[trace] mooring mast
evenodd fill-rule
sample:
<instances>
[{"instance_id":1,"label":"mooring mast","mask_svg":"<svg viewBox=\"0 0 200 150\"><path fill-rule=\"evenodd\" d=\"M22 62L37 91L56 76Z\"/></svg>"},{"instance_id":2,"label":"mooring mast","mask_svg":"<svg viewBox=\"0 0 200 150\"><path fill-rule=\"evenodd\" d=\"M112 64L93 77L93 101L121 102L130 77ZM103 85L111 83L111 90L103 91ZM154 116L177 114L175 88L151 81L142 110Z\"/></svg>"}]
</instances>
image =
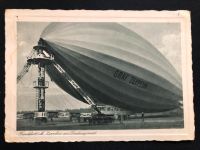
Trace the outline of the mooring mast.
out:
<instances>
[{"instance_id":1,"label":"mooring mast","mask_svg":"<svg viewBox=\"0 0 200 150\"><path fill-rule=\"evenodd\" d=\"M53 64L51 65L57 69L57 70L72 87L77 91L92 108L98 112L98 114L102 114L100 110L98 109L96 104L95 104L93 99L89 96L89 94L85 92L71 76L54 60L54 56L47 48L43 43L43 39L40 39L37 46L34 46L31 54L28 58L27 56L27 62L24 66L21 72L18 74L17 79L17 83L22 79L27 72L28 72L31 65L37 65L38 67L38 75L37 80L32 83L34 83L34 87L36 90L36 96L37 106L38 112L35 113L35 118L38 119L46 120L47 116L47 114L45 111L45 89L48 88L49 84L48 81L45 81L45 67L48 65Z\"/></svg>"},{"instance_id":2,"label":"mooring mast","mask_svg":"<svg viewBox=\"0 0 200 150\"><path fill-rule=\"evenodd\" d=\"M53 55L49 54L45 52L45 47L38 43L38 45L33 47L33 49L34 51L32 56L30 57L28 57L27 62L28 64L37 65L38 67L38 76L36 80L36 81L33 82L34 86L34 87L36 90L36 95L37 107L38 111L39 112L35 113L35 118L45 118L47 117L45 111L45 89L48 88L49 84L49 82L47 81L45 81L45 68L46 66L51 64L54 59Z\"/></svg>"}]
</instances>

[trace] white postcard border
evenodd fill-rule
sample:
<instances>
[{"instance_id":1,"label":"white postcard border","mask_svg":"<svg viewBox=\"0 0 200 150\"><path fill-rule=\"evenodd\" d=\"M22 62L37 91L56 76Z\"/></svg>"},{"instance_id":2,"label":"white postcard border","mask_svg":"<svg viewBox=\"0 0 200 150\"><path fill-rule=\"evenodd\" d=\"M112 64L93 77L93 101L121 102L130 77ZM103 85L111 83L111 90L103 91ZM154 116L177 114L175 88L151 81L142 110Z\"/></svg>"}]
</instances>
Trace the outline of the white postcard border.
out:
<instances>
[{"instance_id":1,"label":"white postcard border","mask_svg":"<svg viewBox=\"0 0 200 150\"><path fill-rule=\"evenodd\" d=\"M6 50L5 55L6 59L6 63L5 67L6 71L6 87L5 110L6 115L5 124L5 138L7 142L34 142L45 141L52 142L61 141L65 142L72 141L139 141L154 140L165 141L194 140L194 122L193 99L192 69L191 42L191 32L190 13L186 11L116 11L112 10L106 11L71 10L70 11L58 10L6 10L6 21L5 19L6 27L5 26L6 34ZM52 21L62 22L66 21L71 22L88 22L100 22L104 21L111 22L181 22L181 36L182 58L183 96L184 118L184 129L156 129L110 130L90 130L64 131L58 130L54 131L16 131L16 88L17 56L16 58L17 50L17 36L16 23L19 21L53 22Z\"/></svg>"}]
</instances>

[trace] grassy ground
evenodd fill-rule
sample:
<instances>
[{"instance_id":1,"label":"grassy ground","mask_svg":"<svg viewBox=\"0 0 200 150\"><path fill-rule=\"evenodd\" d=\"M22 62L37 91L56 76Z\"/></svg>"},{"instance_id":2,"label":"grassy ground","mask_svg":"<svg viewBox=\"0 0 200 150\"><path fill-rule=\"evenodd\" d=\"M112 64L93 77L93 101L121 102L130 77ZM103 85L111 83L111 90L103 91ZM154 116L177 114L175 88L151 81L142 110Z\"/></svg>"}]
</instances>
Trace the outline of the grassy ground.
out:
<instances>
[{"instance_id":1,"label":"grassy ground","mask_svg":"<svg viewBox=\"0 0 200 150\"><path fill-rule=\"evenodd\" d=\"M83 123L64 121L61 120L57 121L49 121L46 123L36 124L34 120L25 119L17 121L17 130L101 130L120 129L155 129L174 128L183 128L183 121L181 118L175 117L169 117L167 118L145 118L144 121L144 123L142 119L136 119L128 120L121 122L118 121L118 120L112 123L108 124L92 125L87 124L89 123Z\"/></svg>"}]
</instances>

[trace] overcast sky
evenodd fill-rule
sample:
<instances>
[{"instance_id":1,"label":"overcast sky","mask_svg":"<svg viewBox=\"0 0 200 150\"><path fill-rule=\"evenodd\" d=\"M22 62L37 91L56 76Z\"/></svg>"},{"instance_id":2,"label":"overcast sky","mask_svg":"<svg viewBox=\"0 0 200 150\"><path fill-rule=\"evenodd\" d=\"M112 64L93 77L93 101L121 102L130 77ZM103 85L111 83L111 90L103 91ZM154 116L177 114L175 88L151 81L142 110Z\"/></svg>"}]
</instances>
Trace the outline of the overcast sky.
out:
<instances>
[{"instance_id":1,"label":"overcast sky","mask_svg":"<svg viewBox=\"0 0 200 150\"><path fill-rule=\"evenodd\" d=\"M180 24L176 23L119 23L134 31L154 45L172 64L175 68L180 75L181 73L181 55L180 32ZM17 59L18 73L22 68L26 61L26 57L28 56L34 45L36 45L40 37L40 34L49 23L27 22L17 22L17 39L18 39L17 43L18 51ZM32 66L29 71L22 80L18 83L17 87L18 91L17 92L18 96L17 101L17 111L28 110L36 110L35 88L33 90L33 82L36 78L37 70L35 66ZM55 83L51 82L49 77L47 76L46 80L50 81L50 85L46 93L46 110L63 109L61 110L67 109L84 107L88 107L88 105L78 101L58 87Z\"/></svg>"}]
</instances>

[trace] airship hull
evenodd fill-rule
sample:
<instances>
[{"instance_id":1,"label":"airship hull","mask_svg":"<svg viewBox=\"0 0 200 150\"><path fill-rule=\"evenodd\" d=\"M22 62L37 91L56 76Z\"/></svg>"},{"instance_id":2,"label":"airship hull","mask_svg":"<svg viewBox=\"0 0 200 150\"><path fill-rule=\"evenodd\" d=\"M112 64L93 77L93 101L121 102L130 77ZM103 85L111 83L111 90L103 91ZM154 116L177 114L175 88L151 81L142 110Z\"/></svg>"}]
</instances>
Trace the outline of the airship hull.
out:
<instances>
[{"instance_id":1,"label":"airship hull","mask_svg":"<svg viewBox=\"0 0 200 150\"><path fill-rule=\"evenodd\" d=\"M131 52L122 46L119 48L117 44L109 37L111 43L116 45L116 47L100 43L88 42L94 36L87 33L88 26L92 28L97 41L103 38L99 31L106 26L98 26L97 32L95 26L96 25L87 25L78 23L78 27L82 26L75 34L78 38L80 34L83 38L85 34L86 39L78 40L73 35L69 41L70 36L68 37L63 36L61 40L44 38L44 42L46 47L54 54L55 60L80 86L87 93L98 103L102 103L112 105L129 110L133 112L156 112L165 111L177 108L182 97L181 83L176 71L167 60L157 51L153 49L150 56L143 54L143 53L135 55L133 45ZM52 65L47 67L47 71L50 77L64 90L79 100L85 102L79 93L68 83L65 80L58 70ZM112 28L108 28L109 32L115 33ZM145 48L141 45L137 45L141 49ZM70 25L70 29L77 29ZM126 29L120 32L126 33ZM46 30L44 37L48 35ZM160 56L164 58L164 61L160 58ZM147 41L143 40L146 45ZM150 51L152 48L149 44ZM62 26L66 29L62 23ZM115 24L113 25L117 26L119 25ZM126 38L124 42L126 42Z\"/></svg>"}]
</instances>

